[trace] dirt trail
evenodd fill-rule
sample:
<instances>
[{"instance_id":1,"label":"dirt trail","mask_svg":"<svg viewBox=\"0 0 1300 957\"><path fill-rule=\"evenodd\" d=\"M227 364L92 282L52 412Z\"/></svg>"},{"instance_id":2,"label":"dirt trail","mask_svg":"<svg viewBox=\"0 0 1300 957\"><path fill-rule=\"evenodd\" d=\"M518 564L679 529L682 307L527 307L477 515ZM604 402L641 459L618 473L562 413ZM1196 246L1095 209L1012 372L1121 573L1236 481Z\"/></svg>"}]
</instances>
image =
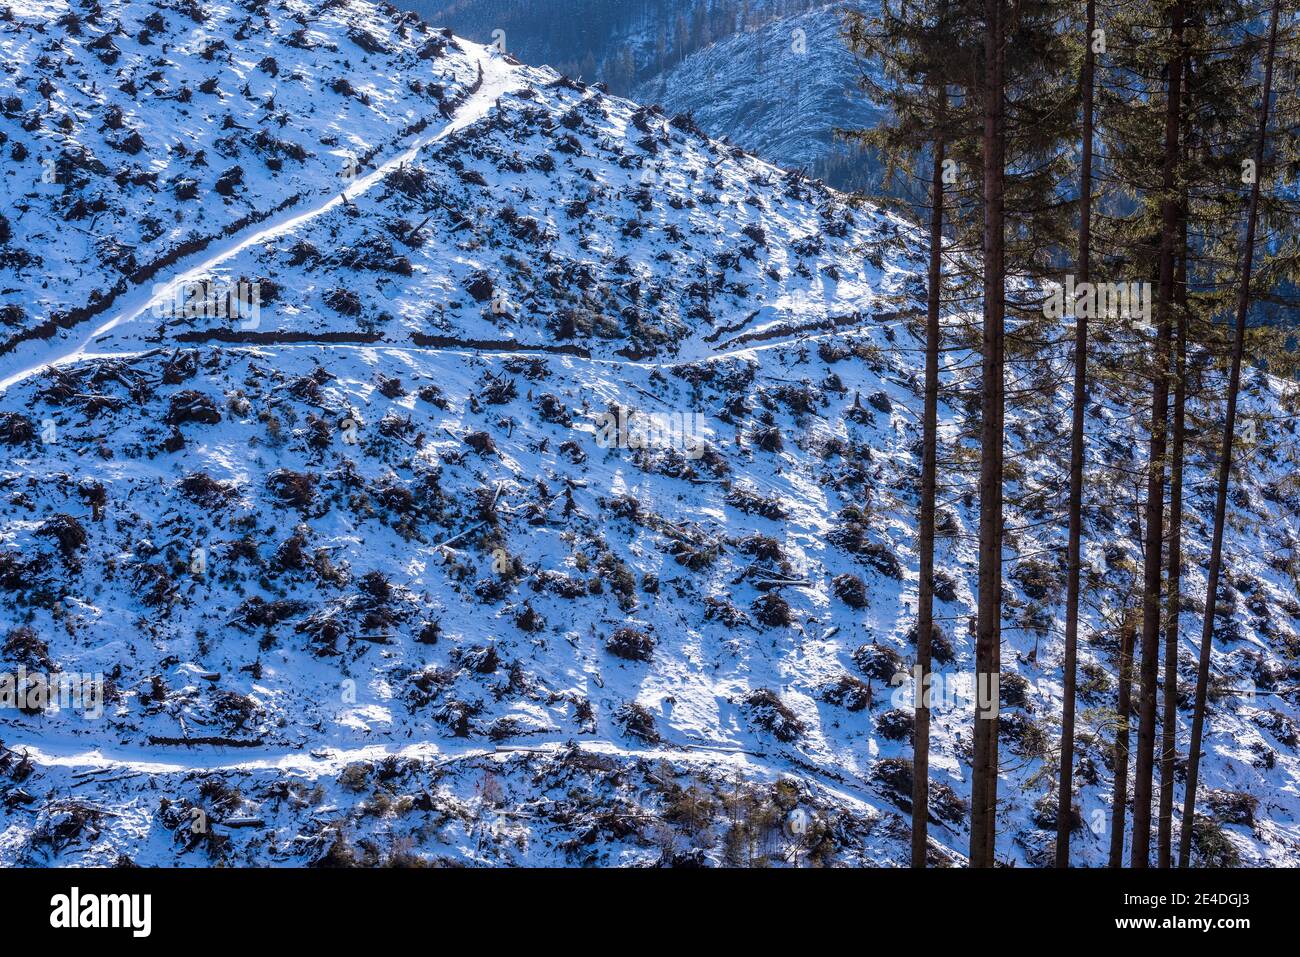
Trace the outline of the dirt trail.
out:
<instances>
[{"instance_id":1,"label":"dirt trail","mask_svg":"<svg viewBox=\"0 0 1300 957\"><path fill-rule=\"evenodd\" d=\"M250 246L262 244L288 233L345 202L349 202L384 181L390 172L414 159L419 151L478 121L490 111L498 98L515 87L517 69L501 57L494 55L482 62L483 74L478 87L458 108L451 119L433 135L420 137L343 191L317 195L317 202L305 211L293 204L278 214L233 234L205 251L206 257L194 263L191 256L176 264L176 270L151 284L124 289L113 301L120 306L117 312L74 345L55 355L47 353L13 371L6 371L7 362L0 362L0 392L48 367L77 361L88 353L95 341L114 329L147 314L155 304L173 299L177 289L187 283L209 278L214 269ZM17 353L11 353L5 360L12 359Z\"/></svg>"}]
</instances>

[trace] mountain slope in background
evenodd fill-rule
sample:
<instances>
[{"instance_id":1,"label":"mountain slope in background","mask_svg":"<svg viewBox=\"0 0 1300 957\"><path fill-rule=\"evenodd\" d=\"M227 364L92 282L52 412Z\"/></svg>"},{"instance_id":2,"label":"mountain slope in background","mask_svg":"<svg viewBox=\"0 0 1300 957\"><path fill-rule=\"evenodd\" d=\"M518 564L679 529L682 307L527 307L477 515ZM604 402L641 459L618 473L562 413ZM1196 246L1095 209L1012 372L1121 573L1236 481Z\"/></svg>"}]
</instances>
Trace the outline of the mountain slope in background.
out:
<instances>
[{"instance_id":1,"label":"mountain slope in background","mask_svg":"<svg viewBox=\"0 0 1300 957\"><path fill-rule=\"evenodd\" d=\"M31 102L39 84L102 90L154 71L158 53L131 40L155 10L167 21L151 38L181 79L219 70L246 77L252 101L275 95L301 71L322 71L311 98L317 117L348 109L355 97L326 74L362 70L370 103L395 103L433 82L453 93L413 98L343 185L327 163L288 188L247 148L264 124L238 113L249 198L213 206L213 239L131 283L110 259L80 251L81 283L52 297L41 272L9 263L0 284L33 328L65 309L58 333L0 347L0 652L5 673L107 676L104 711L0 708L0 859L6 863L291 864L900 864L908 858L909 724L924 235L904 221L701 135L687 117L666 115L433 29L388 6L287 1L264 5L245 31L252 53L202 51L251 16L242 5L109 4L69 34L66 4L17 6L0 31L8 63L40 45L60 55L6 77L0 95ZM1212 801L1196 843L1202 863L1296 863L1299 498L1294 475L1294 387L1253 374L1245 400L1258 440L1235 490L1204 779ZM1008 411L1009 491L999 844L1008 861L1043 864L1052 840L1067 403L1063 356L1023 367L1038 409ZM1105 862L1117 627L1140 570L1134 506L1141 441L1124 396L1096 393L1090 406L1089 614L1082 668L1078 861ZM934 715L933 861L957 865L966 843L975 520L975 314L949 318L941 426L945 471L937 664L952 701ZM54 243L21 223L54 223L84 195L103 195L108 210L150 209L127 182L105 176L32 195L26 182L5 195L6 245L54 257ZM163 169L209 123L164 101L136 103L132 119ZM1185 594L1199 594L1210 488L1202 449L1192 448ZM256 317L171 308L191 281L258 283ZM38 136L72 150L97 144L93 122L60 135L25 129L20 116L0 118L6 146ZM110 305L82 316L74 292L123 284ZM296 126L304 151L326 152L337 130ZM297 194L279 215L242 224L245 207ZM104 34L122 51L112 65L85 51ZM245 71L253 56L275 56L279 75ZM1184 635L1201 615L1189 596ZM1179 669L1195 667L1189 639Z\"/></svg>"},{"instance_id":2,"label":"mountain slope in background","mask_svg":"<svg viewBox=\"0 0 1300 957\"><path fill-rule=\"evenodd\" d=\"M647 103L660 103L670 112L691 113L709 134L727 138L768 161L790 169L801 168L841 189L879 188L879 170L869 156L833 138L833 129L872 127L880 113L856 91L855 78L861 70L839 36L845 3L828 4L817 0L711 0L687 3L677 0L517 2L513 0L407 0L403 5L482 43L501 42L506 50L529 62L543 62L573 76L606 82L613 92Z\"/></svg>"}]
</instances>

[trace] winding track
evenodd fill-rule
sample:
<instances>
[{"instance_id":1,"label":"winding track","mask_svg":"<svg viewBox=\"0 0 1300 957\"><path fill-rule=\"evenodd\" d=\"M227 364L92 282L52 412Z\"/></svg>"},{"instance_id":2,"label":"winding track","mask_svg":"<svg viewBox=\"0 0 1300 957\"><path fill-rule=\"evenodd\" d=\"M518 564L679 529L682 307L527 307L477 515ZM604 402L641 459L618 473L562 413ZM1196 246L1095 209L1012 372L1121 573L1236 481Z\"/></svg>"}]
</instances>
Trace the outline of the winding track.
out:
<instances>
[{"instance_id":1,"label":"winding track","mask_svg":"<svg viewBox=\"0 0 1300 957\"><path fill-rule=\"evenodd\" d=\"M270 241L290 232L341 204L365 193L384 180L389 173L412 160L419 151L482 119L492 109L498 98L522 85L517 79L518 69L490 48L483 48L484 56L479 62L484 72L481 84L456 111L451 119L432 135L419 136L407 146L341 192L322 191L316 204L305 210L292 207L280 214L227 238L203 254L204 258L178 266L164 280L135 288L124 297L124 305L110 318L99 325L76 345L53 356L46 354L39 361L6 374L0 363L0 393L51 366L72 363L88 356L94 342L117 327L134 321L150 311L155 304L173 300L178 289L188 282L208 278L214 269L250 246Z\"/></svg>"},{"instance_id":2,"label":"winding track","mask_svg":"<svg viewBox=\"0 0 1300 957\"><path fill-rule=\"evenodd\" d=\"M399 747L372 745L352 748L322 747L310 751L270 748L239 752L247 757L232 761L218 749L203 745L201 752L188 751L175 759L159 758L156 752L143 747L115 749L107 755L100 747L84 751L82 743L71 739L45 739L39 744L11 741L4 746L12 752L25 753L42 768L67 768L88 784L96 774L145 774L153 776L194 771L248 772L263 771L296 772L312 777L341 773L347 765L361 761L375 762L389 756L430 761L439 766L477 758L506 758L521 751L555 754L570 745L570 739L529 740L520 744L486 748L469 745L460 747L430 740ZM773 777L791 773L789 755L777 753L780 763L769 762L767 754L755 754L730 745L702 743L672 743L667 747L629 748L604 739L585 739L576 742L580 750L592 755L639 760L663 760L677 764L704 762ZM807 761L798 761L797 775L814 781L836 802L874 813L899 813L885 797L872 791L867 783L811 767ZM931 840L953 859L962 862L965 855L931 835ZM933 821L937 826L949 830L942 822Z\"/></svg>"}]
</instances>

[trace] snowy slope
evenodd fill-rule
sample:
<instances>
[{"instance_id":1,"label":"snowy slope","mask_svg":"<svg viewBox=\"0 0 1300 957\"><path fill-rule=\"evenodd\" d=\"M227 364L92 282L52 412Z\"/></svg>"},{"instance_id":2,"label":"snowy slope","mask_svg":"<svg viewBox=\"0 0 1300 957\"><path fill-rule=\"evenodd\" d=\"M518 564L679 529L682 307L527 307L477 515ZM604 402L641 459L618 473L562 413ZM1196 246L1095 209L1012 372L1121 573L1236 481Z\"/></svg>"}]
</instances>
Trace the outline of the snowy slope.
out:
<instances>
[{"instance_id":1,"label":"snowy slope","mask_svg":"<svg viewBox=\"0 0 1300 957\"><path fill-rule=\"evenodd\" d=\"M856 80L864 66L856 61L841 37L843 3L821 6L804 13L778 17L753 30L741 32L715 42L660 75L637 84L632 97L648 102L658 102L673 110L692 113L703 129L728 137L747 150L788 168L803 168L837 186L862 190L880 188L873 160L834 138L833 130L872 128L881 117L856 87Z\"/></svg>"},{"instance_id":2,"label":"snowy slope","mask_svg":"<svg viewBox=\"0 0 1300 957\"><path fill-rule=\"evenodd\" d=\"M860 68L839 35L845 2L829 4L815 0L718 0L685 3L680 0L646 0L640 3L575 5L572 0L451 0L405 0L403 5L480 42L500 41L508 51L530 62L546 62L590 81L605 80L613 91L644 103L660 103L670 112L690 113L712 135L725 137L758 156L789 169L803 168L841 188L878 188L878 171L871 159L834 140L832 129L871 127L879 114L855 88ZM874 3L851 4L870 11Z\"/></svg>"},{"instance_id":3,"label":"snowy slope","mask_svg":"<svg viewBox=\"0 0 1300 957\"><path fill-rule=\"evenodd\" d=\"M374 132L386 148L339 196L335 170L321 169L303 202L180 257L57 337L0 348L0 631L4 669L108 676L104 713L0 710L0 859L5 863L157 863L901 864L907 857L907 696L893 677L909 668L914 602L922 236L907 223L699 135L689 124L456 39L422 72L459 79L461 92L414 134ZM1221 861L1296 863L1296 564L1300 504L1294 484L1294 390L1256 376L1248 384L1259 444L1234 496L1229 577L1205 770L1219 820L1198 846ZM1059 355L1034 370L1049 412L1008 420L1018 506L1009 512L1000 854L1021 864L1042 862L1053 828L1038 800L1051 792L1059 696L1060 536L1068 410ZM1109 800L1115 625L1140 556L1130 494L1099 480L1142 464L1123 397L1097 394L1090 409L1092 508L1079 809L1086 828ZM971 671L976 501L969 488L975 389L969 352L945 354L953 398L941 407L945 476L939 612L948 641L936 667L956 685ZM317 9L289 0L249 26L247 42L305 70L321 62L287 43L296 16L345 36L360 23L396 52L400 35L442 37L392 10L357 2ZM934 716L934 861L962 861L971 709L961 703ZM188 280L263 279L257 323L158 312ZM1209 486L1198 458L1190 480L1187 596L1198 595ZM656 412L692 429L637 449L603 442L620 409L643 435ZM413 81L402 52L370 53L374 102L396 102ZM59 307L29 274L3 283L34 322ZM6 24L6 50L68 7L30 7ZM142 135L184 136L169 113L136 108ZM1080 863L1104 863L1107 836L1085 828L1076 843ZM112 263L79 259L91 288L115 281ZM77 63L102 90L116 69L81 54ZM243 7L212 5L202 30L247 16ZM322 118L352 98L324 87L312 102ZM1191 597L1183 623L1188 670L1200 615ZM963 316L952 317L947 334L957 347L973 341ZM135 4L105 8L104 23L151 13ZM197 71L203 54L172 54L181 73ZM20 228L12 241L55 253Z\"/></svg>"},{"instance_id":4,"label":"snowy slope","mask_svg":"<svg viewBox=\"0 0 1300 957\"><path fill-rule=\"evenodd\" d=\"M7 60L0 84L0 147L6 158L0 190L9 237L0 264L0 339L6 350L25 340L63 335L62 330L116 307L116 298L134 286L148 284L181 257L210 249L238 230L325 200L406 145L433 121L443 122L476 79L470 59L446 56L450 40L407 16L395 19L372 9L344 12L328 4L317 12L307 5L204 8L201 4L72 5L37 2L15 9L14 19L3 25ZM19 295L39 286L37 297Z\"/></svg>"}]
</instances>

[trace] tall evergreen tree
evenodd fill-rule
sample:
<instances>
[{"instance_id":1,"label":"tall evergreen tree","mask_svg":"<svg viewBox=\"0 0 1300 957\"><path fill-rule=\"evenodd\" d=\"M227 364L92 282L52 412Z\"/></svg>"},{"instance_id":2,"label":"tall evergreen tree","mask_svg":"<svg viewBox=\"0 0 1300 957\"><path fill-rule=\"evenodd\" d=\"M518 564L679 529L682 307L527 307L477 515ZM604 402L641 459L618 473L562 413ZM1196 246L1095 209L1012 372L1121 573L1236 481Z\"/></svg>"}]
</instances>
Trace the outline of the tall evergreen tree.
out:
<instances>
[{"instance_id":1,"label":"tall evergreen tree","mask_svg":"<svg viewBox=\"0 0 1300 957\"><path fill-rule=\"evenodd\" d=\"M1170 9L1169 50L1166 67L1165 126L1160 202L1159 280L1151 410L1144 565L1143 615L1139 693L1139 718L1133 792L1133 826L1130 867L1147 868L1149 859L1156 720L1156 702L1163 574L1164 488L1169 386L1168 365L1180 199L1175 187L1181 148L1184 6L1180 1Z\"/></svg>"},{"instance_id":2,"label":"tall evergreen tree","mask_svg":"<svg viewBox=\"0 0 1300 957\"><path fill-rule=\"evenodd\" d=\"M1187 867L1190 860L1200 753L1203 732L1218 585L1221 570L1227 493L1231 469L1246 327L1251 301L1251 282L1260 199L1260 187L1268 137L1269 116L1280 7L1280 0L1273 0L1264 65L1264 77L1258 112L1258 130L1253 160L1255 174L1252 178L1242 251L1227 398L1227 409L1219 461L1210 559L1207 574L1207 588L1189 752L1187 781L1182 816L1179 849L1179 867Z\"/></svg>"},{"instance_id":3,"label":"tall evergreen tree","mask_svg":"<svg viewBox=\"0 0 1300 957\"><path fill-rule=\"evenodd\" d=\"M1051 380L1051 361L1042 348L1052 329L1041 296L1019 294L1025 280L1038 284L1055 272L1063 250L1073 245L1073 203L1063 195L1062 183L1069 171L1070 145L1078 139L1074 121L1077 89L1064 65L1071 62L1070 39L1060 28L1060 7L1049 1L1024 0L1016 4L987 0L968 17L982 26L984 61L974 98L981 105L981 289L983 301L980 366L980 441L978 561L975 662L977 687L996 690L1001 683L1002 599L1006 533L1005 517L1007 369L1023 370L1020 381L1035 375ZM971 866L991 866L995 863L999 752L999 695L976 705L971 801ZM1028 402L1040 389L1016 388L1012 402ZM1008 277L1013 277L1018 295L1008 296ZM1018 550L1018 529L1011 548Z\"/></svg>"},{"instance_id":4,"label":"tall evergreen tree","mask_svg":"<svg viewBox=\"0 0 1300 957\"><path fill-rule=\"evenodd\" d=\"M1069 867L1073 792L1072 777L1073 773L1080 585L1085 405L1087 396L1088 310L1075 308L1074 377L1072 403L1067 563L1066 629L1063 668L1063 694L1061 748L1057 812L1056 866ZM1080 78L1081 116L1077 279L1080 284L1090 283L1091 267L1092 183L1095 63L1099 47L1095 0L1087 0L1083 40L1083 60Z\"/></svg>"},{"instance_id":5,"label":"tall evergreen tree","mask_svg":"<svg viewBox=\"0 0 1300 957\"><path fill-rule=\"evenodd\" d=\"M984 58L979 97L982 106L983 308L979 500L978 578L975 664L977 689L998 687L997 644L1000 640L1002 536L1003 446L1005 279L1004 191L1005 167L1004 124L1006 0L984 0ZM996 702L976 701L969 860L972 867L991 867L994 863L996 799L992 786L997 774Z\"/></svg>"},{"instance_id":6,"label":"tall evergreen tree","mask_svg":"<svg viewBox=\"0 0 1300 957\"><path fill-rule=\"evenodd\" d=\"M937 442L938 367L941 331L942 264L944 192L943 171L945 140L941 133L935 136L933 148L929 263L928 272L923 428L922 478L919 517L920 568L919 573L917 635L918 693L915 718L912 847L912 867L925 868L928 826L928 765L930 710L929 689L932 661L934 574L934 554ZM941 86L936 95L941 118L948 97Z\"/></svg>"},{"instance_id":7,"label":"tall evergreen tree","mask_svg":"<svg viewBox=\"0 0 1300 957\"><path fill-rule=\"evenodd\" d=\"M1188 202L1185 188L1180 207L1180 255L1175 287L1176 325L1173 361L1174 395L1171 428L1169 529L1167 566L1164 677L1161 725L1160 791L1157 850L1157 865L1161 868L1171 867L1172 816L1177 725L1179 620L1181 611L1181 586L1183 483L1186 422L1186 372L1188 317L1187 274L1188 264Z\"/></svg>"},{"instance_id":8,"label":"tall evergreen tree","mask_svg":"<svg viewBox=\"0 0 1300 957\"><path fill-rule=\"evenodd\" d=\"M884 83L876 81L870 72L864 73L863 86L876 102L889 105L891 118L870 132L850 132L846 135L881 151L891 163L911 172L928 147L929 159L929 242L921 483L918 520L919 577L916 640L918 675L913 732L912 867L925 867L928 833L930 678L932 665L935 517L937 478L937 412L940 387L938 374L944 278L944 223L946 148L958 134L963 111L951 107L948 89L954 70L954 51L960 49L957 24L951 19L952 6L945 0L934 0L931 6L882 4L879 17L871 22L859 10L847 13L845 34L851 49L883 66Z\"/></svg>"}]
</instances>

